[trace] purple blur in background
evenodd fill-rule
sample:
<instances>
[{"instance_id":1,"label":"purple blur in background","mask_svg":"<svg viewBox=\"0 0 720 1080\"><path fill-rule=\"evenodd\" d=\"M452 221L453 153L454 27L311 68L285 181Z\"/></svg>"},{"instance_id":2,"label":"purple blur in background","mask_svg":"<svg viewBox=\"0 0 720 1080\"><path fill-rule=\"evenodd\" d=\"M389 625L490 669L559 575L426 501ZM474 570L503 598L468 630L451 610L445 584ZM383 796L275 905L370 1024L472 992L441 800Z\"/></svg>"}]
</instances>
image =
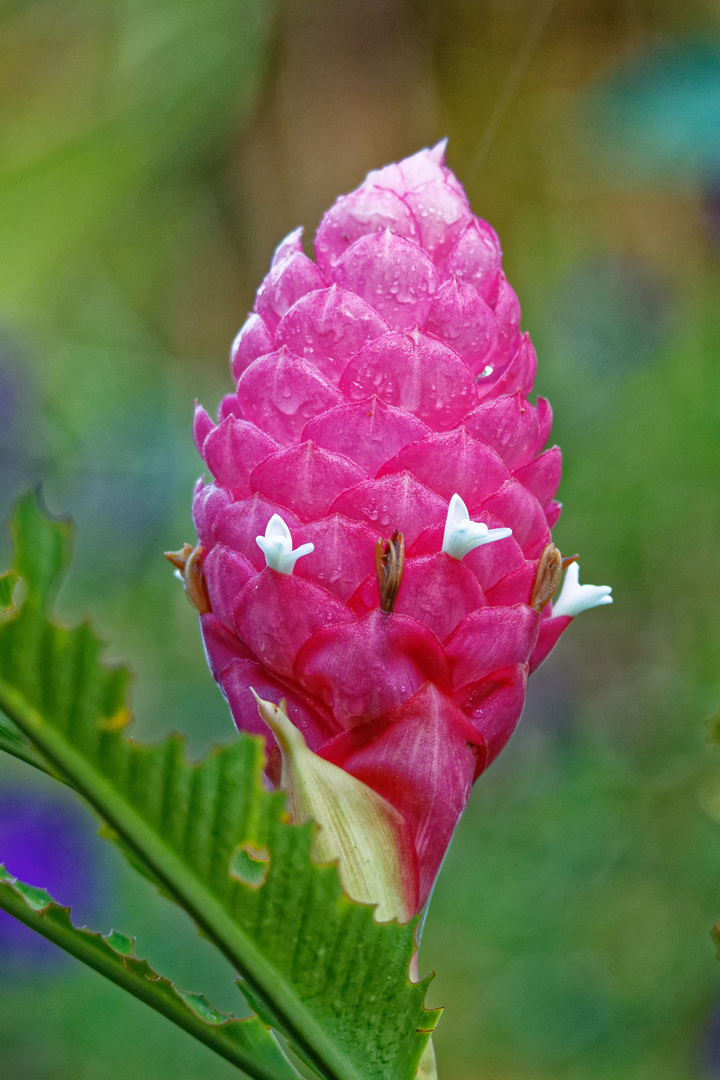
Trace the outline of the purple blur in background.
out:
<instances>
[{"instance_id":1,"label":"purple blur in background","mask_svg":"<svg viewBox=\"0 0 720 1080\"><path fill-rule=\"evenodd\" d=\"M17 785L0 792L0 860L14 876L30 884L47 889L59 903L73 907L74 921L78 924L91 919L98 906L103 890L101 861L93 851L92 836L94 829L91 817L80 807L65 799L42 794ZM28 966L35 967L60 962L67 957L57 947L0 910L0 980Z\"/></svg>"}]
</instances>

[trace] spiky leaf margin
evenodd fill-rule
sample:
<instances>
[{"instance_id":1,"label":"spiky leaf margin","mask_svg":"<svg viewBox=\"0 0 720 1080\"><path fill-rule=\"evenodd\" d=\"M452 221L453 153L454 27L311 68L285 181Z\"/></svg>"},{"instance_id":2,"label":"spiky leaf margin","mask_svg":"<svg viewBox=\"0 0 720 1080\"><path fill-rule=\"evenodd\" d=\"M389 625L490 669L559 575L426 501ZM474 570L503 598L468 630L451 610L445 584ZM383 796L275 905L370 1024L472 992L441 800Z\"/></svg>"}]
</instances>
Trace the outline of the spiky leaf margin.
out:
<instances>
[{"instance_id":1,"label":"spiky leaf margin","mask_svg":"<svg viewBox=\"0 0 720 1080\"><path fill-rule=\"evenodd\" d=\"M15 878L0 863L0 908L147 1004L256 1080L299 1080L299 1075L287 1059L273 1036L257 1017L237 1019L215 1010L203 995L185 991L154 971L148 962L135 954L134 940L115 932L105 936L73 925L69 908L58 905L45 890L24 883Z\"/></svg>"},{"instance_id":2,"label":"spiky leaf margin","mask_svg":"<svg viewBox=\"0 0 720 1080\"><path fill-rule=\"evenodd\" d=\"M184 741L176 735L156 746L135 745L122 730L128 719L126 670L101 665L101 645L87 622L68 630L46 615L70 556L70 526L46 518L30 496L20 503L12 523L17 553L13 569L27 589L24 601L0 626L0 707L52 768L78 789L137 859L196 922L241 974L244 992L260 1016L286 1034L298 1051L328 1080L411 1080L439 1012L425 1010L423 1002L429 979L412 984L407 976L414 951L414 925L377 925L370 908L350 902L341 892L335 866L315 866L310 859L312 825L293 827L284 820L282 795L266 792L262 783L263 751L261 740L246 735L212 752L196 766L187 762ZM236 853L248 846L269 851L269 870L260 888L232 874Z\"/></svg>"}]
</instances>

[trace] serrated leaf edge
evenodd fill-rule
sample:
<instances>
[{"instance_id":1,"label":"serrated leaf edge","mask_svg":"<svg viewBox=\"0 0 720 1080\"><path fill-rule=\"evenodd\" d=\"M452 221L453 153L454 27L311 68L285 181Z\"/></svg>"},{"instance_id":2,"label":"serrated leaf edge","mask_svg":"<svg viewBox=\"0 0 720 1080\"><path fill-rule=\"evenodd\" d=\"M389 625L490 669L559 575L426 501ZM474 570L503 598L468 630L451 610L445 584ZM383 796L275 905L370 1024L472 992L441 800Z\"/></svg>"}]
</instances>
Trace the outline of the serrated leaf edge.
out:
<instances>
[{"instance_id":1,"label":"serrated leaf edge","mask_svg":"<svg viewBox=\"0 0 720 1080\"><path fill-rule=\"evenodd\" d=\"M135 954L135 940L112 930L108 935L73 925L70 909L57 903L46 890L18 880L0 863L0 907L26 925L147 1004L256 1080L299 1080L299 1076L266 1026L255 1016L239 1019L215 1009L203 994L184 990L154 970L148 962ZM255 1042L264 1053L276 1059L270 1068L254 1059L241 1045L241 1041Z\"/></svg>"}]
</instances>

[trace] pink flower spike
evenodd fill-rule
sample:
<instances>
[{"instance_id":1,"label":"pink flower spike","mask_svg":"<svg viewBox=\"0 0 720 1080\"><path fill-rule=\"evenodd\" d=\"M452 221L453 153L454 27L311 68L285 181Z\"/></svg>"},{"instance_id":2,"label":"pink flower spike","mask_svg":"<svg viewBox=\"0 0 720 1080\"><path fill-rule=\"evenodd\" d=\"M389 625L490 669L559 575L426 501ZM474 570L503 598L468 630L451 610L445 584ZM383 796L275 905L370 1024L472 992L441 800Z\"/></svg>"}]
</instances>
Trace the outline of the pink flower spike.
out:
<instances>
[{"instance_id":1,"label":"pink flower spike","mask_svg":"<svg viewBox=\"0 0 720 1080\"><path fill-rule=\"evenodd\" d=\"M264 536L256 536L256 542L263 552L265 556L267 566L284 574L292 574L296 561L301 557L314 551L314 543L306 543L293 551L290 531L284 520L277 514L273 514L268 523Z\"/></svg>"},{"instance_id":2,"label":"pink flower spike","mask_svg":"<svg viewBox=\"0 0 720 1080\"><path fill-rule=\"evenodd\" d=\"M470 520L468 509L459 495L455 493L450 500L441 550L455 559L462 560L469 552L482 545L506 538L512 534L512 529L506 528L488 529L487 525Z\"/></svg>"},{"instance_id":3,"label":"pink flower spike","mask_svg":"<svg viewBox=\"0 0 720 1080\"><path fill-rule=\"evenodd\" d=\"M268 783L290 792L272 717L285 697L288 722L306 739L305 749L344 771L340 779L365 785L402 819L399 830L415 885L411 905L426 898L474 780L505 745L522 714L528 677L580 611L612 602L609 586L580 586L576 563L552 603L563 560L551 537L562 506L556 500L562 465L560 448L548 444L553 413L543 397L530 404L538 357L521 323L521 305L504 272L499 238L490 225L474 215L462 186L444 162L445 141L370 173L358 188L338 198L317 227L314 261L303 250L301 228L278 245L251 312L231 347L236 392L223 397L216 426L203 408L195 410L194 441L214 481L195 485L193 516L200 543L194 547L201 625L210 669L225 694L238 727L265 734L269 748ZM260 694L271 718L257 716L251 686Z\"/></svg>"}]
</instances>

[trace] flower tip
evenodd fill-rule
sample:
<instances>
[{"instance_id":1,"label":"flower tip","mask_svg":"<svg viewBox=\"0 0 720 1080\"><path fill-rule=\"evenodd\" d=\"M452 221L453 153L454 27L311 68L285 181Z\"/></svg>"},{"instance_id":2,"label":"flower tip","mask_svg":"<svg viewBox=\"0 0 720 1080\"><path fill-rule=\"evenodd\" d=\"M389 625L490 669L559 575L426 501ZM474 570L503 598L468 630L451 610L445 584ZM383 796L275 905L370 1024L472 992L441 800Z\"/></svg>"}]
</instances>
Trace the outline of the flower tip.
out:
<instances>
[{"instance_id":1,"label":"flower tip","mask_svg":"<svg viewBox=\"0 0 720 1080\"><path fill-rule=\"evenodd\" d=\"M271 269L276 269L294 255L303 253L302 242L302 238L304 231L304 226L298 226L287 235L278 245L275 250L271 263Z\"/></svg>"},{"instance_id":2,"label":"flower tip","mask_svg":"<svg viewBox=\"0 0 720 1080\"><path fill-rule=\"evenodd\" d=\"M429 156L440 166L444 166L445 162L445 155L448 143L448 137L446 136L439 141L432 147L428 151Z\"/></svg>"},{"instance_id":3,"label":"flower tip","mask_svg":"<svg viewBox=\"0 0 720 1080\"><path fill-rule=\"evenodd\" d=\"M302 734L289 718L287 711L287 703L284 698L278 705L270 701L260 698L252 686L250 688L258 708L259 715L271 730L283 754L288 754L306 749L306 743Z\"/></svg>"}]
</instances>

